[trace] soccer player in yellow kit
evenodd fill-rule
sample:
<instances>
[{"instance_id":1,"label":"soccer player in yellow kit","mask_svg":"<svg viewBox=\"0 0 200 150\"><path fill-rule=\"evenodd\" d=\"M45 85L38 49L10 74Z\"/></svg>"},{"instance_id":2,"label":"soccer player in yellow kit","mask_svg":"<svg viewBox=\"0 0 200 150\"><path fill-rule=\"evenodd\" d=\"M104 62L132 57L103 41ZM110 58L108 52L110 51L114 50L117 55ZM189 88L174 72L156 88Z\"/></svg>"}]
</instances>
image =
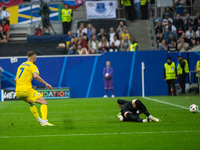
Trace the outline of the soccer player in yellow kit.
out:
<instances>
[{"instance_id":1,"label":"soccer player in yellow kit","mask_svg":"<svg viewBox=\"0 0 200 150\"><path fill-rule=\"evenodd\" d=\"M47 102L40 93L33 89L31 81L32 81L33 77L38 81L44 84L45 84L48 89L52 89L52 86L43 80L39 75L39 71L36 65L35 66L36 60L36 55L35 51L32 50L28 52L28 61L27 61L23 63L18 67L16 76L15 80L16 88L16 96L20 99L30 104L30 109L33 114L41 125L44 126L55 126L47 121ZM39 116L35 103L37 103L41 104L40 110L42 115L42 118Z\"/></svg>"}]
</instances>

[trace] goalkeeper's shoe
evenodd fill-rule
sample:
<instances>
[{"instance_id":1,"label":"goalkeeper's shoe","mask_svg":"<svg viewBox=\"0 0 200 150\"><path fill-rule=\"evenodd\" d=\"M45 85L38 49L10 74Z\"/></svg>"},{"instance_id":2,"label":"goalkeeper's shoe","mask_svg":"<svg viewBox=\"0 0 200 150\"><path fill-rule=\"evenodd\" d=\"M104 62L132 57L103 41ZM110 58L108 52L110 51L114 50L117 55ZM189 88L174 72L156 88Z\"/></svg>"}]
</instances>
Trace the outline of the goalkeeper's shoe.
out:
<instances>
[{"instance_id":1,"label":"goalkeeper's shoe","mask_svg":"<svg viewBox=\"0 0 200 150\"><path fill-rule=\"evenodd\" d=\"M157 118L150 115L148 118L153 121L156 122L160 122L161 120Z\"/></svg>"},{"instance_id":2,"label":"goalkeeper's shoe","mask_svg":"<svg viewBox=\"0 0 200 150\"><path fill-rule=\"evenodd\" d=\"M42 126L55 126L55 125L48 122L46 123L41 123Z\"/></svg>"},{"instance_id":3,"label":"goalkeeper's shoe","mask_svg":"<svg viewBox=\"0 0 200 150\"><path fill-rule=\"evenodd\" d=\"M145 118L147 119L143 119L143 123L151 122L151 119L149 118Z\"/></svg>"}]
</instances>

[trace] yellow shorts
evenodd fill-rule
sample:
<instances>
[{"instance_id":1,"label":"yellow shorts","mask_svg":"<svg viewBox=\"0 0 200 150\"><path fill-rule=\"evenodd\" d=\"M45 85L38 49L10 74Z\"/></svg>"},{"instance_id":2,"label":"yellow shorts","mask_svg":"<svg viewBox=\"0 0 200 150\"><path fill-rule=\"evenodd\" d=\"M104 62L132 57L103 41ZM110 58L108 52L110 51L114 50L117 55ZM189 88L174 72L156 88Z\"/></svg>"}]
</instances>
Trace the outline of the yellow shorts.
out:
<instances>
[{"instance_id":1,"label":"yellow shorts","mask_svg":"<svg viewBox=\"0 0 200 150\"><path fill-rule=\"evenodd\" d=\"M16 94L17 98L22 100L28 103L29 102L33 102L34 104L36 100L42 96L40 93L33 89L32 89L28 91L16 91Z\"/></svg>"}]
</instances>

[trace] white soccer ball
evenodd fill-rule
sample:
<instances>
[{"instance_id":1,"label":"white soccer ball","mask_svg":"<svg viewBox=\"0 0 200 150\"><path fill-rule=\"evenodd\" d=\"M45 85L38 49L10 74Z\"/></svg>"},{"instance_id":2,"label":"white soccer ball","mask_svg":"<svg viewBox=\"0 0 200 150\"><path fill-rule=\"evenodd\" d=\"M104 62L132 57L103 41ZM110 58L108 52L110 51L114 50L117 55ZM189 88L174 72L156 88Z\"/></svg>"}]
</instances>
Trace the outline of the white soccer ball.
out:
<instances>
[{"instance_id":1,"label":"white soccer ball","mask_svg":"<svg viewBox=\"0 0 200 150\"><path fill-rule=\"evenodd\" d=\"M105 76L107 79L109 77L109 73L106 73Z\"/></svg>"},{"instance_id":2,"label":"white soccer ball","mask_svg":"<svg viewBox=\"0 0 200 150\"><path fill-rule=\"evenodd\" d=\"M196 104L192 104L189 109L190 109L191 114L192 113L194 113L198 112L198 106Z\"/></svg>"}]
</instances>

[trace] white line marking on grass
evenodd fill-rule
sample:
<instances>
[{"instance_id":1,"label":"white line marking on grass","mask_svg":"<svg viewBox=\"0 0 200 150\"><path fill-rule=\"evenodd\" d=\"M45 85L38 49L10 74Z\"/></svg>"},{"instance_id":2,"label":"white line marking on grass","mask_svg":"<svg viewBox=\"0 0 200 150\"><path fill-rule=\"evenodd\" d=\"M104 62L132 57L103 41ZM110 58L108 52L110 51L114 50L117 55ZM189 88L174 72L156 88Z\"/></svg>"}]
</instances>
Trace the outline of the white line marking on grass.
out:
<instances>
[{"instance_id":1,"label":"white line marking on grass","mask_svg":"<svg viewBox=\"0 0 200 150\"><path fill-rule=\"evenodd\" d=\"M145 99L150 100L156 102L165 104L169 105L180 108L189 110L189 108L179 105L178 105L171 103L163 101L161 101L159 100L146 97L142 97Z\"/></svg>"},{"instance_id":2,"label":"white line marking on grass","mask_svg":"<svg viewBox=\"0 0 200 150\"><path fill-rule=\"evenodd\" d=\"M114 133L99 133L83 134L70 134L54 135L35 135L19 136L0 136L0 139L16 138L33 138L48 137L63 137L78 136L97 136L112 135L127 135L142 134L165 134L172 133L170 134L181 133L199 133L200 131L200 130L187 130L185 131L157 131L141 132L130 132Z\"/></svg>"}]
</instances>

